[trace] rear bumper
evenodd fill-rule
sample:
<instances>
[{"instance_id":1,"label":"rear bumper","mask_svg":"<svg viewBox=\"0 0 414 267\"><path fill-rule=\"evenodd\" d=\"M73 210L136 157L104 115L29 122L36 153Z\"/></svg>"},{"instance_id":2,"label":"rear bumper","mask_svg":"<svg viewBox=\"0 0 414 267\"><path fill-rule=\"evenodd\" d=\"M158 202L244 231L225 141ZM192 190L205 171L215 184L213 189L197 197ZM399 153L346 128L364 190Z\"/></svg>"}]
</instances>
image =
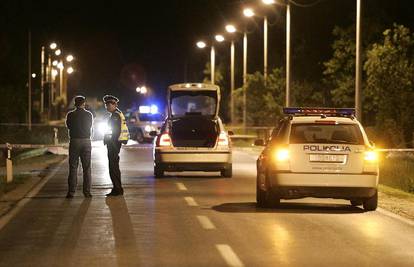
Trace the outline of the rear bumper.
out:
<instances>
[{"instance_id":1,"label":"rear bumper","mask_svg":"<svg viewBox=\"0 0 414 267\"><path fill-rule=\"evenodd\" d=\"M285 199L294 199L308 197L325 198L348 199L362 199L372 197L376 192L378 188L356 187L310 187L288 186L283 186L281 187L272 187L272 192L276 193L280 198Z\"/></svg>"},{"instance_id":2,"label":"rear bumper","mask_svg":"<svg viewBox=\"0 0 414 267\"><path fill-rule=\"evenodd\" d=\"M225 169L231 168L230 163L167 163L163 162L165 163L156 163L157 167L158 167L166 171L221 171Z\"/></svg>"},{"instance_id":3,"label":"rear bumper","mask_svg":"<svg viewBox=\"0 0 414 267\"><path fill-rule=\"evenodd\" d=\"M328 174L324 173L320 174L302 173L295 173L271 172L269 179L270 187L283 198L319 197L352 199L355 198L364 198L373 196L377 190L378 182L378 174Z\"/></svg>"},{"instance_id":4,"label":"rear bumper","mask_svg":"<svg viewBox=\"0 0 414 267\"><path fill-rule=\"evenodd\" d=\"M229 150L217 151L188 151L184 150L180 151L171 151L173 150L164 151L156 149L154 153L154 160L156 164L164 163L173 164L206 164L225 163L227 164L232 163L232 154Z\"/></svg>"}]
</instances>

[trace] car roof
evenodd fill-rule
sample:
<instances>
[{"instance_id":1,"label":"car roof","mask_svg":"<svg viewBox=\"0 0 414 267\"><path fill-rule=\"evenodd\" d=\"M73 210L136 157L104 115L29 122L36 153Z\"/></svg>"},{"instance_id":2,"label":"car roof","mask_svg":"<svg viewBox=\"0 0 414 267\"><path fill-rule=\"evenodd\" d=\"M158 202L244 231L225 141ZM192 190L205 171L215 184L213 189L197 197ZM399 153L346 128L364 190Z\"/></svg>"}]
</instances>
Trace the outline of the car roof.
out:
<instances>
[{"instance_id":1,"label":"car roof","mask_svg":"<svg viewBox=\"0 0 414 267\"><path fill-rule=\"evenodd\" d=\"M316 116L292 116L291 121L293 123L315 123L315 121L334 121L338 123L357 124L358 124L357 120L355 118L345 117L339 117L333 116L326 117Z\"/></svg>"},{"instance_id":2,"label":"car roof","mask_svg":"<svg viewBox=\"0 0 414 267\"><path fill-rule=\"evenodd\" d=\"M179 84L170 85L168 90L175 91L187 91L185 90L191 91L198 90L207 91L205 90L212 91L219 91L219 86L211 84L201 83L183 83Z\"/></svg>"}]
</instances>

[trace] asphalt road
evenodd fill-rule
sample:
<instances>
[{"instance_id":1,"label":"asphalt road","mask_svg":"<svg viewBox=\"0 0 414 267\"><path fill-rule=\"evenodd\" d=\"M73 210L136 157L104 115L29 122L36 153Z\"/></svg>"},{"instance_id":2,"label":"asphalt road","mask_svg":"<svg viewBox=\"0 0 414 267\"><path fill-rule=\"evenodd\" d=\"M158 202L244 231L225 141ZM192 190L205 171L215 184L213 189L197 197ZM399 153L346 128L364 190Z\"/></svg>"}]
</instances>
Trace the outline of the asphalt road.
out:
<instances>
[{"instance_id":1,"label":"asphalt road","mask_svg":"<svg viewBox=\"0 0 414 267\"><path fill-rule=\"evenodd\" d=\"M63 164L38 193L25 199L16 210L16 214L0 231L0 266L230 266L414 266L414 226L379 212L365 212L361 209L350 206L347 201L311 199L287 201L278 209L260 209L255 207L255 156L242 151L234 151L234 178L220 178L219 173L170 173L166 178L154 179L152 175L151 149L139 147L123 149L121 153L121 167L125 192L124 197L105 198L105 194L110 190L111 185L108 173L105 147L97 146L93 150L93 199L83 199L80 186L75 199L65 200L67 181L67 163Z\"/></svg>"}]
</instances>

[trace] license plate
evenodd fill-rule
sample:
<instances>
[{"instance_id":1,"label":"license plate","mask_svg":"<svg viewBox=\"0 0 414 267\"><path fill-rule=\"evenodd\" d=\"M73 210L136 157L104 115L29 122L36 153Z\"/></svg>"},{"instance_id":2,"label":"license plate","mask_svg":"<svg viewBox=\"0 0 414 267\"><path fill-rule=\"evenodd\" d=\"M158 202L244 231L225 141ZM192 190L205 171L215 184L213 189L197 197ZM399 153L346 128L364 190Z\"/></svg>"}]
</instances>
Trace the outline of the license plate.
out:
<instances>
[{"instance_id":1,"label":"license plate","mask_svg":"<svg viewBox=\"0 0 414 267\"><path fill-rule=\"evenodd\" d=\"M312 162L335 163L345 163L346 159L346 155L328 154L310 154L309 157L310 155L309 161Z\"/></svg>"}]
</instances>

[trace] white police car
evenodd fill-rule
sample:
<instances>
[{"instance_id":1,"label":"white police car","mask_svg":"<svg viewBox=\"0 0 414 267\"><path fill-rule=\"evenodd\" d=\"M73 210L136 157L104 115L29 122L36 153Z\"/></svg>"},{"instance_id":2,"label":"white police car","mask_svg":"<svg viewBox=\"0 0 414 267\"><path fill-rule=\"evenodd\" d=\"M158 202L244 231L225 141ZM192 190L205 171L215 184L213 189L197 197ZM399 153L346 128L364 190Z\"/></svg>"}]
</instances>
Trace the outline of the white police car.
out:
<instances>
[{"instance_id":1,"label":"white police car","mask_svg":"<svg viewBox=\"0 0 414 267\"><path fill-rule=\"evenodd\" d=\"M142 105L144 106L139 106L138 110L134 112L126 112L125 114L129 131L132 139L138 141L138 143L150 142L155 138L149 134L154 131L158 134L164 121L164 115L160 113L156 105Z\"/></svg>"},{"instance_id":2,"label":"white police car","mask_svg":"<svg viewBox=\"0 0 414 267\"><path fill-rule=\"evenodd\" d=\"M286 116L274 130L270 139L257 161L257 205L264 207L278 206L280 199L294 199L308 197L333 198L347 199L355 206L362 204L365 210L370 211L377 209L378 196L377 192L379 168L377 155L363 128L354 116L354 109L314 108L285 108L284 112Z\"/></svg>"}]
</instances>

